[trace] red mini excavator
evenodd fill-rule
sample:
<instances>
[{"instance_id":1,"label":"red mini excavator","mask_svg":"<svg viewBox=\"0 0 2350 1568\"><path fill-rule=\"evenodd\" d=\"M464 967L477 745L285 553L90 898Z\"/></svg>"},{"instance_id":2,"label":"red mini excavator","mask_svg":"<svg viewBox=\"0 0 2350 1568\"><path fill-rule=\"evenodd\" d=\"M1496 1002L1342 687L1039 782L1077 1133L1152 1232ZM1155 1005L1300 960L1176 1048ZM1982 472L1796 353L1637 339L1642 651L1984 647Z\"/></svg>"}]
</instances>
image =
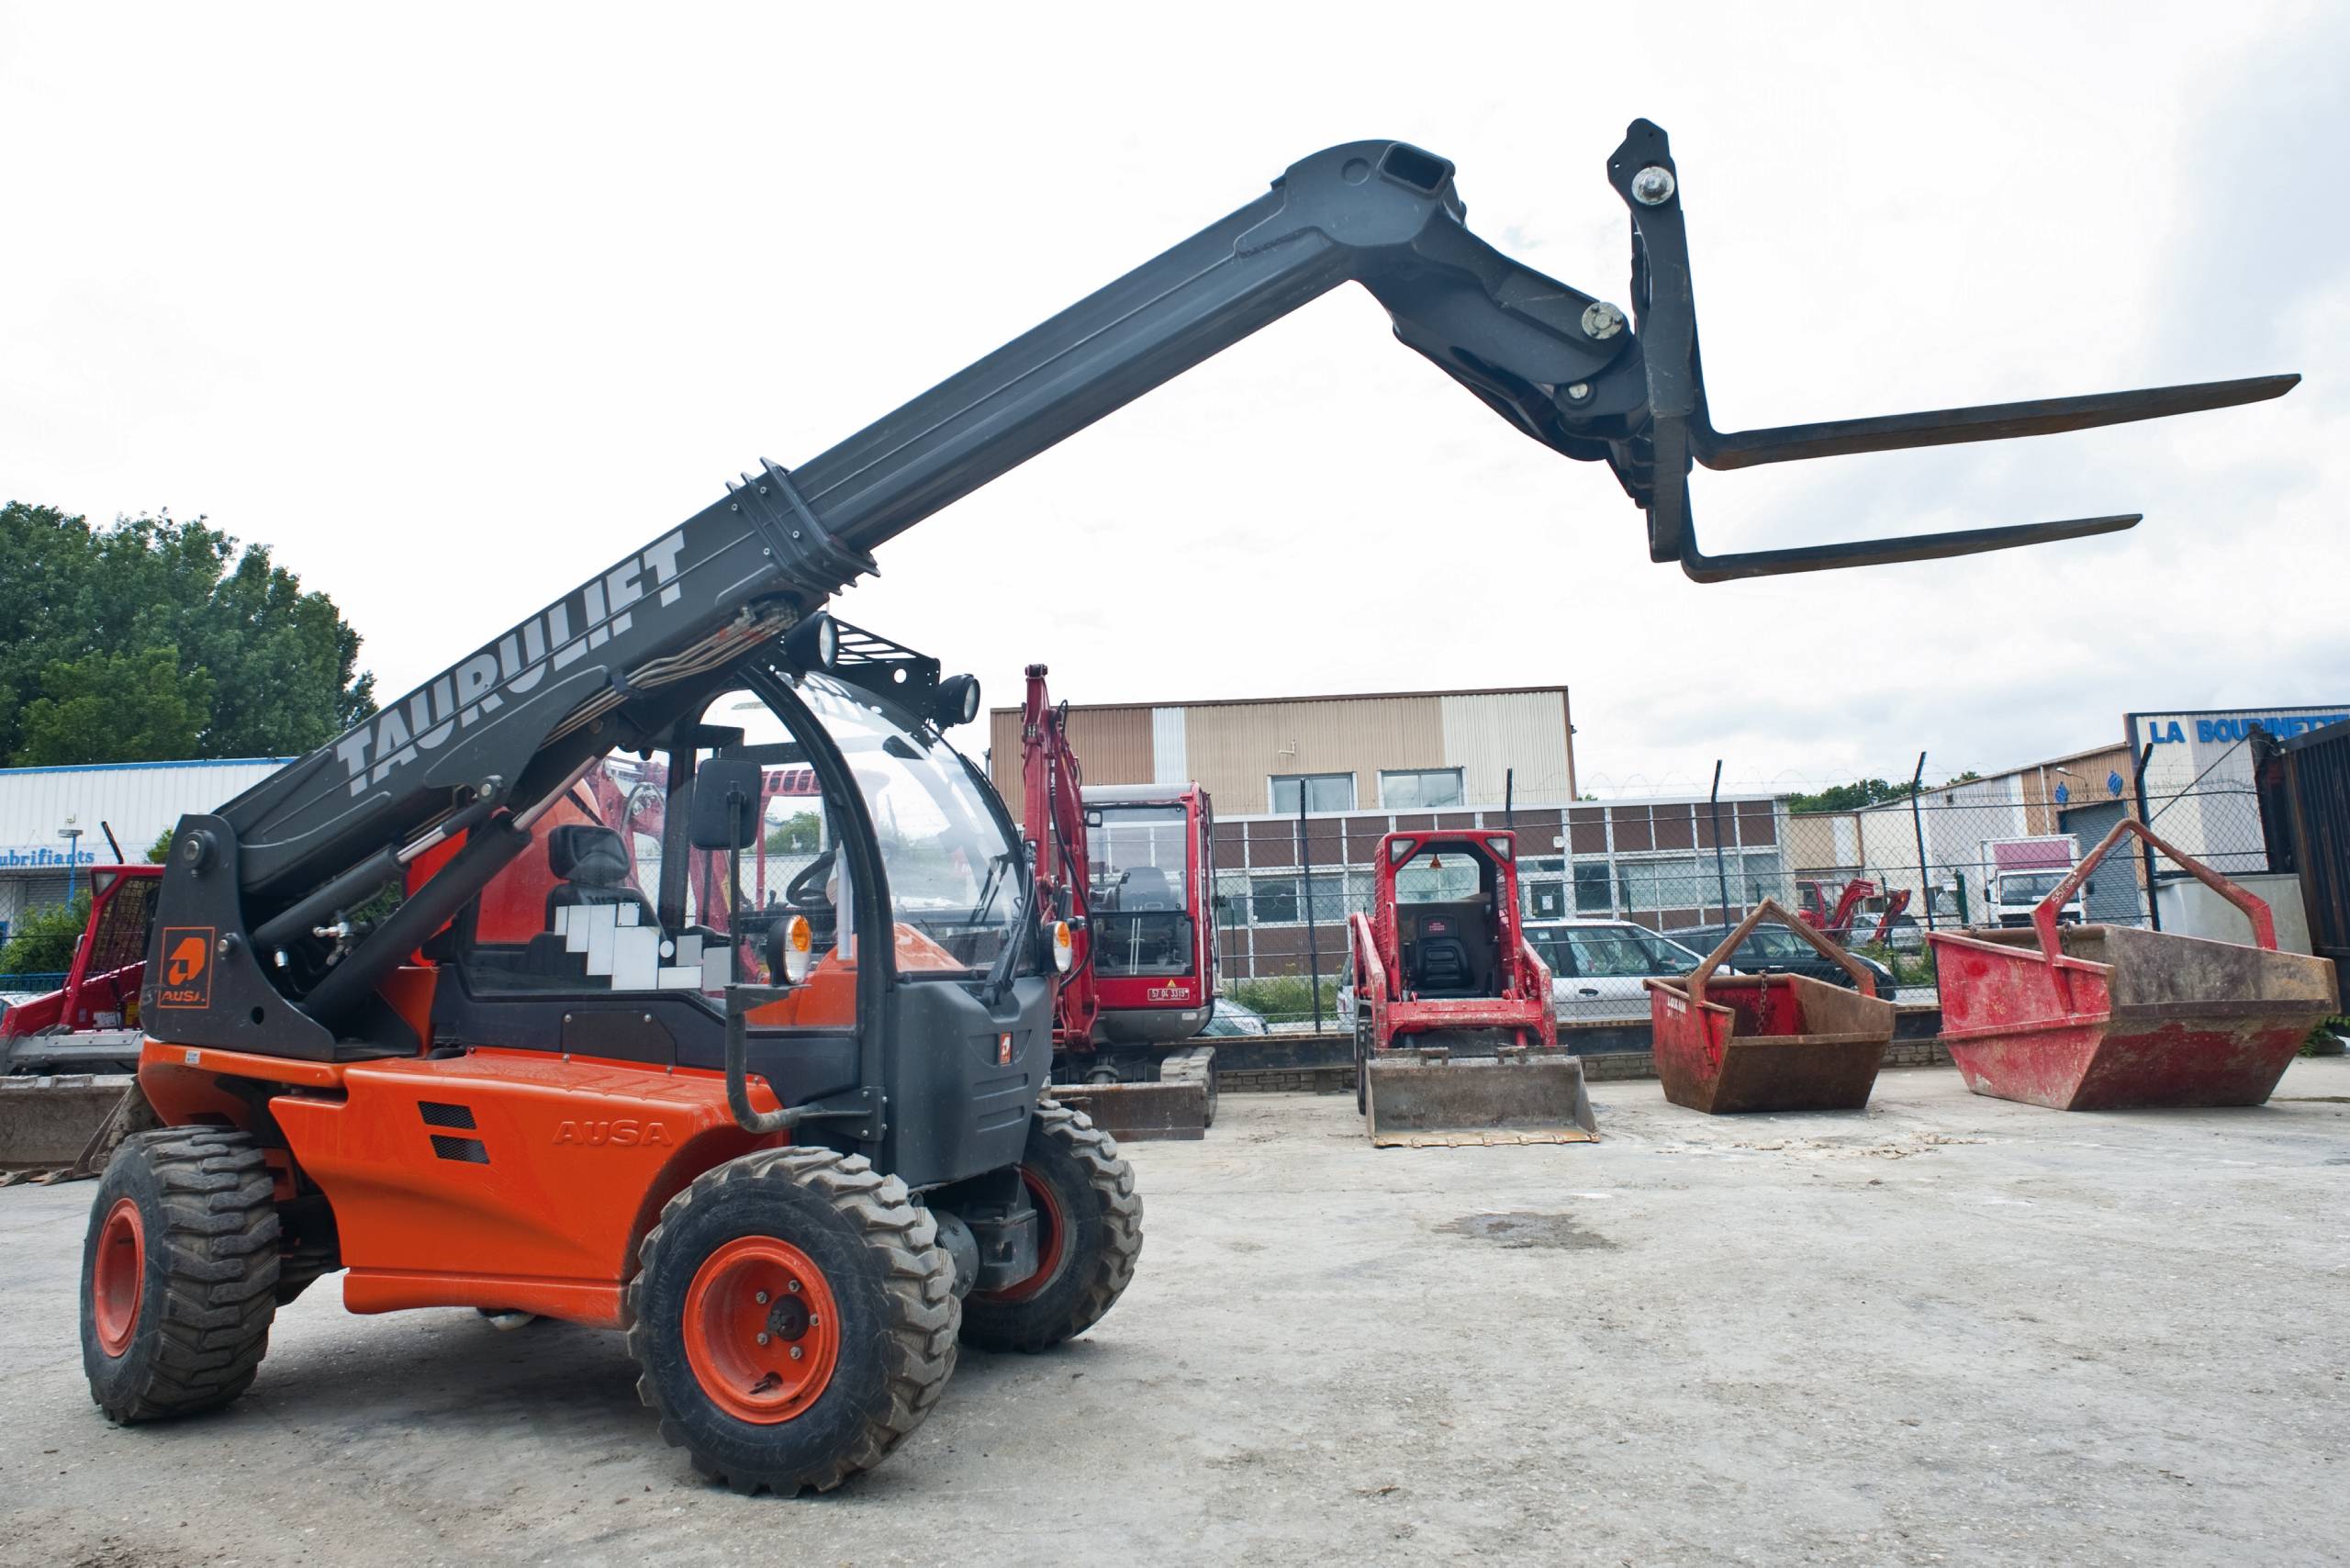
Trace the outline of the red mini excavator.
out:
<instances>
[{"instance_id":1,"label":"red mini excavator","mask_svg":"<svg viewBox=\"0 0 2350 1568\"><path fill-rule=\"evenodd\" d=\"M1044 902L1072 932L1073 958L1055 994L1053 1081L1101 1126L1128 1138L1198 1138L1213 1122L1215 1103L1214 1047L1188 1043L1207 1025L1215 992L1217 953L1209 901L1214 884L1213 813L1207 792L1195 784L1085 786L1080 759L1069 741L1067 705L1054 706L1046 686L1046 666L1027 666L1021 734L1024 839Z\"/></svg>"},{"instance_id":2,"label":"red mini excavator","mask_svg":"<svg viewBox=\"0 0 2350 1568\"><path fill-rule=\"evenodd\" d=\"M871 552L968 492L1329 289L1356 281L1385 306L1398 336L1528 436L1571 458L1606 462L1646 513L1651 552L1702 579L1930 557L2112 531L2127 517L1722 556L1699 550L1685 505L1689 469L2039 433L2276 397L2291 377L1739 433L1714 431L1702 388L1678 176L1662 131L1637 121L1606 166L1633 227L1629 311L1516 263L1469 230L1449 162L1403 141L1348 142L1294 162L1269 191L792 471L771 463L334 739L173 834L142 980L139 1083L159 1126L125 1140L98 1182L84 1249L80 1330L92 1397L118 1422L182 1416L234 1399L257 1375L276 1307L336 1269L351 1311L463 1307L543 1314L623 1331L660 1428L702 1472L744 1490L825 1488L885 1460L939 1400L963 1345L1038 1350L1095 1325L1131 1280L1141 1244L1141 1200L1114 1143L1046 1094L1053 1050L1053 971L1070 965L1077 934L1046 910L1013 820L947 734L978 712L978 685L907 645L834 621L826 604L875 566ZM768 778L802 767L813 790L778 821ZM755 888L760 856L795 857L771 900ZM548 518L593 476L548 473Z\"/></svg>"}]
</instances>

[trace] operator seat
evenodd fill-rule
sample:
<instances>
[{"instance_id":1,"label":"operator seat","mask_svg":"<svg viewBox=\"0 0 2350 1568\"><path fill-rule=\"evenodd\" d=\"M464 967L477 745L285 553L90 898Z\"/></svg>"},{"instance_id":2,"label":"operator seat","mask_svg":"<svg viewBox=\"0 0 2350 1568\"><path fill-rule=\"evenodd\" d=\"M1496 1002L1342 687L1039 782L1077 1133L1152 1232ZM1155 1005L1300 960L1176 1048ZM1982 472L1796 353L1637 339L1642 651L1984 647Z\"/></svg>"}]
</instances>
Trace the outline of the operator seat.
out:
<instances>
[{"instance_id":1,"label":"operator seat","mask_svg":"<svg viewBox=\"0 0 2350 1568\"><path fill-rule=\"evenodd\" d=\"M545 904L550 930L554 925L554 911L565 906L632 905L639 911L639 924L653 927L658 924L651 902L627 881L632 868L626 849L619 834L609 827L589 823L567 823L553 829L548 839L549 870L558 882L548 893Z\"/></svg>"},{"instance_id":2,"label":"operator seat","mask_svg":"<svg viewBox=\"0 0 2350 1568\"><path fill-rule=\"evenodd\" d=\"M1147 865L1129 868L1120 890L1117 907L1123 911L1144 912L1167 912L1181 909L1171 880L1163 868Z\"/></svg>"},{"instance_id":3,"label":"operator seat","mask_svg":"<svg viewBox=\"0 0 2350 1568\"><path fill-rule=\"evenodd\" d=\"M1424 936L1417 946L1415 990L1420 994L1433 996L1467 991L1472 985L1471 965L1465 945L1457 936Z\"/></svg>"},{"instance_id":4,"label":"operator seat","mask_svg":"<svg viewBox=\"0 0 2350 1568\"><path fill-rule=\"evenodd\" d=\"M639 924L658 929L655 910L642 893L626 882L631 868L623 841L615 830L595 823L566 823L552 829L547 839L548 868L557 881L545 897L546 930L529 939L519 969L538 982L574 986L588 984L587 953L572 949L567 937L556 929L558 909L605 905L635 907Z\"/></svg>"}]
</instances>

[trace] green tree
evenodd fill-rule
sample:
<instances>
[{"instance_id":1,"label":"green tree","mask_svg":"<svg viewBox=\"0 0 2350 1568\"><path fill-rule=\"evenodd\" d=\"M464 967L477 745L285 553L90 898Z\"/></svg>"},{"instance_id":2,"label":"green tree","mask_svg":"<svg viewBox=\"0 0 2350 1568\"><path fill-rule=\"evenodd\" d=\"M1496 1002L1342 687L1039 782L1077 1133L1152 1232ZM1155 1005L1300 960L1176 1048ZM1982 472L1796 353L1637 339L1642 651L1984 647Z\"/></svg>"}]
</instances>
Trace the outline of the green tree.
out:
<instances>
[{"instance_id":1,"label":"green tree","mask_svg":"<svg viewBox=\"0 0 2350 1568\"><path fill-rule=\"evenodd\" d=\"M62 972L68 969L92 907L92 895L84 890L70 903L61 903L27 913L17 922L5 946L0 946L0 974L17 975Z\"/></svg>"},{"instance_id":2,"label":"green tree","mask_svg":"<svg viewBox=\"0 0 2350 1568\"><path fill-rule=\"evenodd\" d=\"M123 519L105 529L55 508L10 502L0 513L0 765L295 754L315 748L373 710L373 679L356 669L359 638L325 594L303 591L297 577L273 564L267 546L245 545L200 519L183 522L165 514Z\"/></svg>"},{"instance_id":3,"label":"green tree","mask_svg":"<svg viewBox=\"0 0 2350 1568\"><path fill-rule=\"evenodd\" d=\"M802 812L767 828L765 848L768 854L800 853L813 852L821 846L822 827L820 819L815 812Z\"/></svg>"},{"instance_id":4,"label":"green tree","mask_svg":"<svg viewBox=\"0 0 2350 1568\"><path fill-rule=\"evenodd\" d=\"M1897 784L1873 778L1830 787L1815 794L1799 794L1789 797L1788 809L1795 812L1852 811L1908 797L1911 789L1907 781Z\"/></svg>"},{"instance_id":5,"label":"green tree","mask_svg":"<svg viewBox=\"0 0 2350 1568\"><path fill-rule=\"evenodd\" d=\"M206 669L183 667L176 647L166 645L130 653L94 652L77 660L52 662L41 675L41 695L25 705L21 718L22 742L14 762L28 766L130 761L195 756L213 699L213 679Z\"/></svg>"},{"instance_id":6,"label":"green tree","mask_svg":"<svg viewBox=\"0 0 2350 1568\"><path fill-rule=\"evenodd\" d=\"M1894 782L1874 778L1831 787L1817 793L1788 796L1788 810L1793 812L1854 811L1896 801L1907 800L1914 791L1908 780ZM1980 778L1978 771L1968 769L1946 780L1937 789L1974 781Z\"/></svg>"},{"instance_id":7,"label":"green tree","mask_svg":"<svg viewBox=\"0 0 2350 1568\"><path fill-rule=\"evenodd\" d=\"M146 861L151 864L164 864L168 859L174 829L166 828L146 853Z\"/></svg>"}]
</instances>

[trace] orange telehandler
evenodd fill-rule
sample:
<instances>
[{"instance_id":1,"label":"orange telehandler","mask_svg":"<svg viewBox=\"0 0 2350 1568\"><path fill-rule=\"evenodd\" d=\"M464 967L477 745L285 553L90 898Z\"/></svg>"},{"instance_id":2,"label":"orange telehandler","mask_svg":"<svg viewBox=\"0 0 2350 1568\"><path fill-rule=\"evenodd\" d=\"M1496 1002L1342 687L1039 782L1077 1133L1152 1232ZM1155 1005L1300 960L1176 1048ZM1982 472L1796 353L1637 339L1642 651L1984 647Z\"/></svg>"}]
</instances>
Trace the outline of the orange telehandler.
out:
<instances>
[{"instance_id":1,"label":"orange telehandler","mask_svg":"<svg viewBox=\"0 0 2350 1568\"><path fill-rule=\"evenodd\" d=\"M1070 961L1071 932L1042 911L1016 824L946 732L978 713L978 686L926 655L824 612L884 543L982 484L1334 286L1357 281L1385 305L1399 336L1527 435L1572 458L1606 462L1647 516L1651 552L1702 580L1936 556L2113 531L2126 517L1722 556L1699 550L1685 507L1688 469L2037 433L2274 398L2290 377L1737 433L1715 431L1703 397L1677 177L1662 131L1637 121L1606 169L1633 224L1630 312L1516 264L1468 230L1449 162L1405 142L1354 141L1302 159L1260 196L791 472L772 464L308 756L173 833L143 983L139 1082L159 1126L126 1140L97 1185L84 1250L80 1328L92 1397L118 1422L178 1416L232 1400L254 1380L276 1307L336 1268L351 1311L453 1306L543 1314L624 1331L664 1437L738 1489L825 1489L884 1460L939 1400L962 1345L1038 1350L1093 1326L1134 1276L1143 1215L1132 1172L1109 1138L1044 1095L1052 1049L1051 970ZM769 814L771 772L808 769L812 837ZM662 830L599 811L598 771L621 799L661 795ZM744 898L745 858L798 857L773 897ZM548 514L591 476L548 475Z\"/></svg>"}]
</instances>

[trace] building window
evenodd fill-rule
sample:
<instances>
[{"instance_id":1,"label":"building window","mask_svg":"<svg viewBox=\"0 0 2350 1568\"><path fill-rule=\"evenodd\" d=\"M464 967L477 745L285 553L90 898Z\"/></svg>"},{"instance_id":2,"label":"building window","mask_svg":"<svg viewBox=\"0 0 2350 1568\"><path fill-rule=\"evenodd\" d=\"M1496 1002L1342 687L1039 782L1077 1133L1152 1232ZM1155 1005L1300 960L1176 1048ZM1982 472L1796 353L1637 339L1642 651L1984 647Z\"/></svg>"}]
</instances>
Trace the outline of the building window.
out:
<instances>
[{"instance_id":1,"label":"building window","mask_svg":"<svg viewBox=\"0 0 2350 1568\"><path fill-rule=\"evenodd\" d=\"M1226 929L1245 928L1248 924L1248 908L1250 898L1250 884L1247 876L1229 873L1218 873L1215 879L1214 911L1216 924Z\"/></svg>"},{"instance_id":2,"label":"building window","mask_svg":"<svg viewBox=\"0 0 2350 1568\"><path fill-rule=\"evenodd\" d=\"M1294 875L1255 879L1252 887L1252 924L1303 924L1306 917L1300 895L1300 879ZM1320 924L1343 924L1349 911L1346 877L1341 873L1315 873L1304 879L1311 900L1313 919Z\"/></svg>"},{"instance_id":3,"label":"building window","mask_svg":"<svg viewBox=\"0 0 2350 1568\"><path fill-rule=\"evenodd\" d=\"M1381 804L1389 811L1410 811L1459 807L1465 801L1462 769L1451 768L1403 770L1382 770L1380 775Z\"/></svg>"},{"instance_id":4,"label":"building window","mask_svg":"<svg viewBox=\"0 0 2350 1568\"><path fill-rule=\"evenodd\" d=\"M1609 866L1604 859L1577 863L1573 872L1575 911L1578 915L1606 915L1612 913Z\"/></svg>"},{"instance_id":5,"label":"building window","mask_svg":"<svg viewBox=\"0 0 2350 1568\"><path fill-rule=\"evenodd\" d=\"M1356 806L1355 777L1349 772L1271 777L1270 791L1272 813L1280 815L1294 815L1299 812L1302 790L1304 809L1308 813L1334 813L1353 811Z\"/></svg>"},{"instance_id":6,"label":"building window","mask_svg":"<svg viewBox=\"0 0 2350 1568\"><path fill-rule=\"evenodd\" d=\"M1536 920L1560 919L1568 915L1563 860L1559 857L1546 857L1521 862L1521 885L1528 917Z\"/></svg>"}]
</instances>

